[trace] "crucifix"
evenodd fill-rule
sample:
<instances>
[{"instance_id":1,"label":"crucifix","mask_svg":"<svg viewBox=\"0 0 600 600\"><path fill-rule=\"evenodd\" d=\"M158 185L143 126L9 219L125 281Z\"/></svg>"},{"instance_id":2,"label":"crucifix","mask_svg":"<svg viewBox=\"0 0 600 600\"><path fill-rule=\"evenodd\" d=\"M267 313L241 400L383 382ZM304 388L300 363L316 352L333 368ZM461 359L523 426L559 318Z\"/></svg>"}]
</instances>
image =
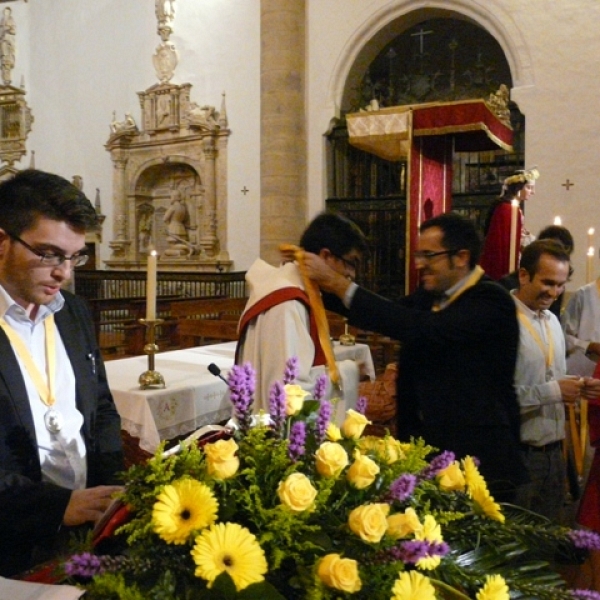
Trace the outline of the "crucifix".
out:
<instances>
[{"instance_id":1,"label":"crucifix","mask_svg":"<svg viewBox=\"0 0 600 600\"><path fill-rule=\"evenodd\" d=\"M561 185L566 188L567 191L569 191L571 186L572 186L576 185L567 178L566 182L562 184Z\"/></svg>"},{"instance_id":2,"label":"crucifix","mask_svg":"<svg viewBox=\"0 0 600 600\"><path fill-rule=\"evenodd\" d=\"M245 185L241 191L245 196L249 191L246 187Z\"/></svg>"},{"instance_id":3,"label":"crucifix","mask_svg":"<svg viewBox=\"0 0 600 600\"><path fill-rule=\"evenodd\" d=\"M419 51L421 55L424 53L424 36L430 34L434 33L433 32L432 30L426 31L422 28L417 32L412 34L411 33L411 37L419 37Z\"/></svg>"}]
</instances>

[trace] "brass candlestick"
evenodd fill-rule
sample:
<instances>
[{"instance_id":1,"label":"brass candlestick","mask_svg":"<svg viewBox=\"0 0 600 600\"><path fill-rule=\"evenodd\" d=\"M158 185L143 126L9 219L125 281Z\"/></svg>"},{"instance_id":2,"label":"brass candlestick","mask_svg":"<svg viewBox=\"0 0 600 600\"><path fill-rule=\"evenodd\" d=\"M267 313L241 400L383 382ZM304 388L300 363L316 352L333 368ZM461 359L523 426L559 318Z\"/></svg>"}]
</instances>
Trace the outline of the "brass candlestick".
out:
<instances>
[{"instance_id":1,"label":"brass candlestick","mask_svg":"<svg viewBox=\"0 0 600 600\"><path fill-rule=\"evenodd\" d=\"M144 347L144 351L148 356L148 370L142 373L139 378L140 389L161 388L166 388L163 376L159 372L155 371L155 355L158 351L158 346L155 342L156 326L163 322L163 319L156 319L152 320L144 319L138 321L146 327L146 338L147 342Z\"/></svg>"},{"instance_id":2,"label":"brass candlestick","mask_svg":"<svg viewBox=\"0 0 600 600\"><path fill-rule=\"evenodd\" d=\"M343 333L339 339L340 344L346 346L350 346L355 345L356 341L355 336L349 333L348 328L348 323L346 319L345 321L344 335Z\"/></svg>"}]
</instances>

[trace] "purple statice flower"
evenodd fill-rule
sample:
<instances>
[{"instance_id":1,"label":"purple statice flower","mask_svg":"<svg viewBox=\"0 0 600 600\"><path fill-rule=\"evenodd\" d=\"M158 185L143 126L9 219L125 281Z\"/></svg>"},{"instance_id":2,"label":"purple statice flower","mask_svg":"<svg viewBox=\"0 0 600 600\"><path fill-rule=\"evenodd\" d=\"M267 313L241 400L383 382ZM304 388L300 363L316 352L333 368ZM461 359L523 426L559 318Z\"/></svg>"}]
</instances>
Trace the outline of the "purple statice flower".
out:
<instances>
[{"instance_id":1,"label":"purple statice flower","mask_svg":"<svg viewBox=\"0 0 600 600\"><path fill-rule=\"evenodd\" d=\"M402 502L409 498L413 494L417 481L416 476L411 474L403 474L391 483L388 496L391 501L397 501Z\"/></svg>"},{"instance_id":2,"label":"purple statice flower","mask_svg":"<svg viewBox=\"0 0 600 600\"><path fill-rule=\"evenodd\" d=\"M321 398L315 429L315 441L319 446L325 438L326 432L332 413L332 404L327 400Z\"/></svg>"},{"instance_id":3,"label":"purple statice flower","mask_svg":"<svg viewBox=\"0 0 600 600\"><path fill-rule=\"evenodd\" d=\"M586 530L571 530L567 534L575 547L578 548L588 550L600 550L600 535L594 532Z\"/></svg>"},{"instance_id":4,"label":"purple statice flower","mask_svg":"<svg viewBox=\"0 0 600 600\"><path fill-rule=\"evenodd\" d=\"M314 388L313 394L313 398L318 401L320 401L325 397L328 379L326 374L322 374L317 377Z\"/></svg>"},{"instance_id":5,"label":"purple statice flower","mask_svg":"<svg viewBox=\"0 0 600 600\"><path fill-rule=\"evenodd\" d=\"M575 589L570 591L571 595L575 598L579 600L600 600L600 593L596 591L585 589Z\"/></svg>"},{"instance_id":6,"label":"purple statice flower","mask_svg":"<svg viewBox=\"0 0 600 600\"><path fill-rule=\"evenodd\" d=\"M283 380L284 385L293 383L297 378L299 373L298 360L298 356L293 356L286 361L286 366L284 371Z\"/></svg>"},{"instance_id":7,"label":"purple statice flower","mask_svg":"<svg viewBox=\"0 0 600 600\"><path fill-rule=\"evenodd\" d=\"M416 564L419 560L428 556L430 543L428 541L420 540L409 540L402 542L394 548L392 554L396 560L406 563Z\"/></svg>"},{"instance_id":8,"label":"purple statice flower","mask_svg":"<svg viewBox=\"0 0 600 600\"><path fill-rule=\"evenodd\" d=\"M247 431L250 425L251 419L251 408L253 401L255 386L255 373L250 364L247 363L243 365L234 365L229 374L228 379L228 383L230 390L230 399L233 405L234 413L240 427L243 431Z\"/></svg>"},{"instance_id":9,"label":"purple statice flower","mask_svg":"<svg viewBox=\"0 0 600 600\"><path fill-rule=\"evenodd\" d=\"M368 403L368 399L366 397L362 396L360 397L359 397L356 403L356 411L361 414L364 415L366 412L367 407Z\"/></svg>"},{"instance_id":10,"label":"purple statice flower","mask_svg":"<svg viewBox=\"0 0 600 600\"><path fill-rule=\"evenodd\" d=\"M64 566L65 573L70 577L76 577L91 578L102 573L104 569L101 558L88 552L71 556Z\"/></svg>"},{"instance_id":11,"label":"purple statice flower","mask_svg":"<svg viewBox=\"0 0 600 600\"><path fill-rule=\"evenodd\" d=\"M449 551L449 546L444 542L432 542L424 540L410 540L399 543L393 550L393 554L396 559L406 563L416 564L422 558L437 556L445 556Z\"/></svg>"},{"instance_id":12,"label":"purple statice flower","mask_svg":"<svg viewBox=\"0 0 600 600\"><path fill-rule=\"evenodd\" d=\"M420 477L425 480L432 479L440 472L452 464L455 460L455 454L450 451L445 451L432 459L429 465L420 473Z\"/></svg>"},{"instance_id":13,"label":"purple statice flower","mask_svg":"<svg viewBox=\"0 0 600 600\"><path fill-rule=\"evenodd\" d=\"M269 400L269 411L271 420L273 424L273 430L281 439L283 436L284 426L287 414L286 403L286 395L283 383L276 380L272 385L270 389Z\"/></svg>"},{"instance_id":14,"label":"purple statice flower","mask_svg":"<svg viewBox=\"0 0 600 600\"><path fill-rule=\"evenodd\" d=\"M291 460L295 462L301 456L305 455L306 427L305 421L296 421L291 427L289 436L288 455Z\"/></svg>"}]
</instances>

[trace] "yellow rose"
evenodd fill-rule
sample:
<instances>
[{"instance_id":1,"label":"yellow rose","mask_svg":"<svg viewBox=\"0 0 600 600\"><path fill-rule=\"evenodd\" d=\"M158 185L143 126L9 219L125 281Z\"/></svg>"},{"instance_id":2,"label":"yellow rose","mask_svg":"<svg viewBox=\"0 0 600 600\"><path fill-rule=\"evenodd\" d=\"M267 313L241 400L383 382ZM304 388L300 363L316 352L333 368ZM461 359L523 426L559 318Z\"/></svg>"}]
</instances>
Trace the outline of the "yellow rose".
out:
<instances>
[{"instance_id":1,"label":"yellow rose","mask_svg":"<svg viewBox=\"0 0 600 600\"><path fill-rule=\"evenodd\" d=\"M388 504L380 503L372 503L360 506L351 511L348 522L350 529L362 539L367 542L376 543L380 541L387 529L387 518L390 508Z\"/></svg>"},{"instance_id":2,"label":"yellow rose","mask_svg":"<svg viewBox=\"0 0 600 600\"><path fill-rule=\"evenodd\" d=\"M465 478L461 469L458 461L454 461L454 462L438 473L440 488L445 491L464 491L466 485Z\"/></svg>"},{"instance_id":3,"label":"yellow rose","mask_svg":"<svg viewBox=\"0 0 600 600\"><path fill-rule=\"evenodd\" d=\"M284 388L286 396L286 412L288 416L292 416L298 413L302 408L304 402L304 398L310 394L296 384L286 384Z\"/></svg>"},{"instance_id":4,"label":"yellow rose","mask_svg":"<svg viewBox=\"0 0 600 600\"><path fill-rule=\"evenodd\" d=\"M341 472L348 464L349 460L345 449L340 444L333 442L323 442L315 454L317 471L322 476L328 478L337 478Z\"/></svg>"},{"instance_id":5,"label":"yellow rose","mask_svg":"<svg viewBox=\"0 0 600 600\"><path fill-rule=\"evenodd\" d=\"M326 431L326 435L327 439L333 442L339 441L342 437L339 427L332 422L330 422L327 427Z\"/></svg>"},{"instance_id":6,"label":"yellow rose","mask_svg":"<svg viewBox=\"0 0 600 600\"><path fill-rule=\"evenodd\" d=\"M363 432L366 425L372 423L364 415L352 409L349 409L346 414L346 418L341 428L343 434L346 438L355 439L355 440L359 439Z\"/></svg>"},{"instance_id":7,"label":"yellow rose","mask_svg":"<svg viewBox=\"0 0 600 600\"><path fill-rule=\"evenodd\" d=\"M227 479L232 477L236 474L239 467L239 459L236 455L238 448L238 444L232 439L227 440L219 440L213 443L204 445L204 450L206 457L208 474L218 479Z\"/></svg>"},{"instance_id":8,"label":"yellow rose","mask_svg":"<svg viewBox=\"0 0 600 600\"><path fill-rule=\"evenodd\" d=\"M281 502L293 511L300 512L307 510L311 508L317 495L317 491L307 476L301 473L296 472L287 477L285 481L280 482L277 492Z\"/></svg>"},{"instance_id":9,"label":"yellow rose","mask_svg":"<svg viewBox=\"0 0 600 600\"><path fill-rule=\"evenodd\" d=\"M409 508L403 513L399 513L392 515L387 518L387 522L388 528L386 534L394 539L404 538L414 534L422 528L418 515L413 508Z\"/></svg>"},{"instance_id":10,"label":"yellow rose","mask_svg":"<svg viewBox=\"0 0 600 600\"><path fill-rule=\"evenodd\" d=\"M390 436L383 438L372 436L367 436L360 440L359 445L361 452L365 453L372 452L381 460L388 464L392 464L401 458L405 458L405 454L402 448L402 444L397 440Z\"/></svg>"},{"instance_id":11,"label":"yellow rose","mask_svg":"<svg viewBox=\"0 0 600 600\"><path fill-rule=\"evenodd\" d=\"M317 573L322 582L329 587L348 593L354 593L360 591L362 585L358 571L358 565L357 561L351 559L343 558L338 554L327 554L319 563Z\"/></svg>"},{"instance_id":12,"label":"yellow rose","mask_svg":"<svg viewBox=\"0 0 600 600\"><path fill-rule=\"evenodd\" d=\"M347 475L347 479L352 485L358 489L363 489L371 485L380 471L379 466L370 458L361 454L357 449L355 452L354 461L348 470Z\"/></svg>"}]
</instances>

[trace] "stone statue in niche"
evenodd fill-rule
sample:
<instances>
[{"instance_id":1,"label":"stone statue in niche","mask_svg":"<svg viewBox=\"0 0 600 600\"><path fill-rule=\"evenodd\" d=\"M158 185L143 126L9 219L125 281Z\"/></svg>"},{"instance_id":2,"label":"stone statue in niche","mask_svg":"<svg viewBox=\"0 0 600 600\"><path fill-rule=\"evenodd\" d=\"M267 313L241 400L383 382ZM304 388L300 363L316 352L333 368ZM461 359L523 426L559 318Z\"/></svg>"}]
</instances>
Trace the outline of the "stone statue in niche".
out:
<instances>
[{"instance_id":1,"label":"stone statue in niche","mask_svg":"<svg viewBox=\"0 0 600 600\"><path fill-rule=\"evenodd\" d=\"M165 256L189 256L193 251L188 240L188 231L190 223L190 217L187 205L180 190L175 189L172 193L171 198L171 203L165 214L163 219L167 227L167 239L169 246L165 251Z\"/></svg>"},{"instance_id":2,"label":"stone statue in niche","mask_svg":"<svg viewBox=\"0 0 600 600\"><path fill-rule=\"evenodd\" d=\"M153 223L154 219L154 208L149 204L141 204L138 211L138 248L140 253L147 254L152 246Z\"/></svg>"},{"instance_id":3,"label":"stone statue in niche","mask_svg":"<svg viewBox=\"0 0 600 600\"><path fill-rule=\"evenodd\" d=\"M118 121L116 118L116 111L113 111L113 119L110 126L111 132L113 136L121 135L126 134L133 134L138 132L138 128L134 119L131 113L126 113L124 121Z\"/></svg>"},{"instance_id":4,"label":"stone statue in niche","mask_svg":"<svg viewBox=\"0 0 600 600\"><path fill-rule=\"evenodd\" d=\"M16 31L15 24L10 6L4 9L2 18L0 22L0 65L2 73L3 84L8 86L11 82L11 72L15 65L15 33Z\"/></svg>"}]
</instances>

